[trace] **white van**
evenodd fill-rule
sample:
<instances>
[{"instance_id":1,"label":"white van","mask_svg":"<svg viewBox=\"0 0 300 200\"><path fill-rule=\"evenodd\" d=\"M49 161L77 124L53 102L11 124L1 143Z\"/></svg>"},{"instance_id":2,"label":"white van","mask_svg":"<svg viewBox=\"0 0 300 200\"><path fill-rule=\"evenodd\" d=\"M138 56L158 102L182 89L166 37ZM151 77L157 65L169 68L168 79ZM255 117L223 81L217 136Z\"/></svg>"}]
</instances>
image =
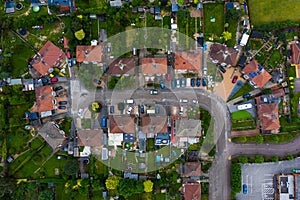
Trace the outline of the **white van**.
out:
<instances>
[{"instance_id":1,"label":"white van","mask_svg":"<svg viewBox=\"0 0 300 200\"><path fill-rule=\"evenodd\" d=\"M184 115L183 114L184 109L183 106L180 106L180 115Z\"/></svg>"},{"instance_id":2,"label":"white van","mask_svg":"<svg viewBox=\"0 0 300 200\"><path fill-rule=\"evenodd\" d=\"M133 104L134 102L134 100L132 99L131 99L124 100L124 103L127 104Z\"/></svg>"},{"instance_id":3,"label":"white van","mask_svg":"<svg viewBox=\"0 0 300 200\"><path fill-rule=\"evenodd\" d=\"M180 99L180 103L188 103L188 100L186 99Z\"/></svg>"}]
</instances>

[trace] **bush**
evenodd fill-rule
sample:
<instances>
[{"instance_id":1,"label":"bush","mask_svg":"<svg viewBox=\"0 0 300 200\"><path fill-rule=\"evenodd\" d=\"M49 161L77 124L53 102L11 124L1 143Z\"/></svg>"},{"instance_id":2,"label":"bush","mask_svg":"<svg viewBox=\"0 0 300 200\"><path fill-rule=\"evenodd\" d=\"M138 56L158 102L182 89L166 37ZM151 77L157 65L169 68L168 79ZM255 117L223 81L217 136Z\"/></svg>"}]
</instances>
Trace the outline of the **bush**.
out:
<instances>
[{"instance_id":1,"label":"bush","mask_svg":"<svg viewBox=\"0 0 300 200\"><path fill-rule=\"evenodd\" d=\"M248 163L248 157L246 156L240 156L239 158L239 162L243 164Z\"/></svg>"},{"instance_id":2,"label":"bush","mask_svg":"<svg viewBox=\"0 0 300 200\"><path fill-rule=\"evenodd\" d=\"M257 135L256 138L256 143L263 143L264 139L262 135Z\"/></svg>"},{"instance_id":3,"label":"bush","mask_svg":"<svg viewBox=\"0 0 300 200\"><path fill-rule=\"evenodd\" d=\"M258 156L255 156L255 163L263 163L264 161L264 157L260 155L256 155Z\"/></svg>"},{"instance_id":4,"label":"bush","mask_svg":"<svg viewBox=\"0 0 300 200\"><path fill-rule=\"evenodd\" d=\"M272 162L278 162L279 160L278 156L272 156L271 158Z\"/></svg>"},{"instance_id":5,"label":"bush","mask_svg":"<svg viewBox=\"0 0 300 200\"><path fill-rule=\"evenodd\" d=\"M293 160L294 158L294 156L290 154L287 154L286 158L289 160Z\"/></svg>"},{"instance_id":6,"label":"bush","mask_svg":"<svg viewBox=\"0 0 300 200\"><path fill-rule=\"evenodd\" d=\"M231 169L231 189L233 193L237 193L241 192L241 168L240 164L232 164Z\"/></svg>"},{"instance_id":7,"label":"bush","mask_svg":"<svg viewBox=\"0 0 300 200\"><path fill-rule=\"evenodd\" d=\"M271 136L272 142L277 143L279 142L279 138L278 135L273 135Z\"/></svg>"},{"instance_id":8,"label":"bush","mask_svg":"<svg viewBox=\"0 0 300 200\"><path fill-rule=\"evenodd\" d=\"M242 136L240 137L236 137L232 138L232 142L237 142L246 143L247 141L247 137L246 136Z\"/></svg>"}]
</instances>

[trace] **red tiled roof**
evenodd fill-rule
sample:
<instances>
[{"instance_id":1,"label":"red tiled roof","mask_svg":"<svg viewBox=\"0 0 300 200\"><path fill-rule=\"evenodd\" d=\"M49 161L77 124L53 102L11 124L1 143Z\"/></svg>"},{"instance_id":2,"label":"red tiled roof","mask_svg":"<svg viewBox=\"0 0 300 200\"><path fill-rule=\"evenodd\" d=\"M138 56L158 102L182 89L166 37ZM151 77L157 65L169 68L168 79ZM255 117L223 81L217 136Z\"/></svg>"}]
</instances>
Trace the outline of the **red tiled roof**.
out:
<instances>
[{"instance_id":1,"label":"red tiled roof","mask_svg":"<svg viewBox=\"0 0 300 200\"><path fill-rule=\"evenodd\" d=\"M193 182L195 183L184 183L184 200L201 200L201 188L199 183L197 182Z\"/></svg>"},{"instance_id":2,"label":"red tiled roof","mask_svg":"<svg viewBox=\"0 0 300 200\"><path fill-rule=\"evenodd\" d=\"M65 49L69 49L68 42L69 44L69 42L68 38L64 37L64 47Z\"/></svg>"},{"instance_id":3,"label":"red tiled roof","mask_svg":"<svg viewBox=\"0 0 300 200\"><path fill-rule=\"evenodd\" d=\"M134 118L133 118L129 116L117 115L113 115L115 116L109 116L110 128L110 133L134 133L135 131L135 127Z\"/></svg>"},{"instance_id":4,"label":"red tiled roof","mask_svg":"<svg viewBox=\"0 0 300 200\"><path fill-rule=\"evenodd\" d=\"M142 132L146 134L149 133L166 133L168 132L167 125L167 118L162 116L152 116L154 117L147 116L143 116L141 120Z\"/></svg>"},{"instance_id":5,"label":"red tiled roof","mask_svg":"<svg viewBox=\"0 0 300 200\"><path fill-rule=\"evenodd\" d=\"M37 110L37 112L41 113L42 112L54 110L53 104L52 101L54 98L54 96L52 94L52 87L48 85L49 86L36 87L35 90L36 98L36 102L35 106Z\"/></svg>"},{"instance_id":6,"label":"red tiled roof","mask_svg":"<svg viewBox=\"0 0 300 200\"><path fill-rule=\"evenodd\" d=\"M272 93L275 98L277 98L281 97L285 95L284 89L282 88L274 90L273 89Z\"/></svg>"},{"instance_id":7,"label":"red tiled roof","mask_svg":"<svg viewBox=\"0 0 300 200\"><path fill-rule=\"evenodd\" d=\"M102 146L102 136L103 132L101 128L100 130L81 130L77 131L78 139L78 146L90 146L94 147L98 146Z\"/></svg>"},{"instance_id":8,"label":"red tiled roof","mask_svg":"<svg viewBox=\"0 0 300 200\"><path fill-rule=\"evenodd\" d=\"M145 74L155 75L156 74L167 74L167 58L142 58L142 73Z\"/></svg>"},{"instance_id":9,"label":"red tiled roof","mask_svg":"<svg viewBox=\"0 0 300 200\"><path fill-rule=\"evenodd\" d=\"M179 53L175 53L175 70L201 70L202 68L202 61L201 57L200 52L190 53L185 52L181 52Z\"/></svg>"},{"instance_id":10,"label":"red tiled roof","mask_svg":"<svg viewBox=\"0 0 300 200\"><path fill-rule=\"evenodd\" d=\"M272 77L267 71L263 69L260 71L259 72L258 65L259 65L257 61L253 59L253 60L243 68L242 72L248 76L259 88L262 88ZM253 78L251 78L250 73L252 72L256 72L258 74Z\"/></svg>"},{"instance_id":11,"label":"red tiled roof","mask_svg":"<svg viewBox=\"0 0 300 200\"><path fill-rule=\"evenodd\" d=\"M76 46L76 58L77 62L85 62L83 61L90 62L102 62L102 47L101 45L93 46L83 46L80 45Z\"/></svg>"},{"instance_id":12,"label":"red tiled roof","mask_svg":"<svg viewBox=\"0 0 300 200\"><path fill-rule=\"evenodd\" d=\"M201 174L201 163L199 162L185 162L184 167L184 175L183 173L182 177L188 177L186 178L193 176L200 176Z\"/></svg>"},{"instance_id":13,"label":"red tiled roof","mask_svg":"<svg viewBox=\"0 0 300 200\"><path fill-rule=\"evenodd\" d=\"M291 45L292 53L292 64L300 64L300 45L299 43L297 44L293 44Z\"/></svg>"},{"instance_id":14,"label":"red tiled roof","mask_svg":"<svg viewBox=\"0 0 300 200\"><path fill-rule=\"evenodd\" d=\"M224 45L216 43L215 43L211 46L209 56L210 54L211 59L216 60L220 63L226 63L226 64L231 66L235 66L237 61L238 51L232 48L230 48Z\"/></svg>"},{"instance_id":15,"label":"red tiled roof","mask_svg":"<svg viewBox=\"0 0 300 200\"><path fill-rule=\"evenodd\" d=\"M111 75L134 74L135 60L132 58L116 58L118 59L114 59L112 63L109 66L107 73Z\"/></svg>"},{"instance_id":16,"label":"red tiled roof","mask_svg":"<svg viewBox=\"0 0 300 200\"><path fill-rule=\"evenodd\" d=\"M70 12L71 7L69 6L64 5L60 5L59 7L60 13L66 13Z\"/></svg>"},{"instance_id":17,"label":"red tiled roof","mask_svg":"<svg viewBox=\"0 0 300 200\"><path fill-rule=\"evenodd\" d=\"M48 73L49 68L54 67L59 65L61 61L65 56L65 55L61 49L55 45L50 41L47 41L45 45L41 48L38 55L34 57L32 65L34 69L35 69L42 75L44 75Z\"/></svg>"}]
</instances>

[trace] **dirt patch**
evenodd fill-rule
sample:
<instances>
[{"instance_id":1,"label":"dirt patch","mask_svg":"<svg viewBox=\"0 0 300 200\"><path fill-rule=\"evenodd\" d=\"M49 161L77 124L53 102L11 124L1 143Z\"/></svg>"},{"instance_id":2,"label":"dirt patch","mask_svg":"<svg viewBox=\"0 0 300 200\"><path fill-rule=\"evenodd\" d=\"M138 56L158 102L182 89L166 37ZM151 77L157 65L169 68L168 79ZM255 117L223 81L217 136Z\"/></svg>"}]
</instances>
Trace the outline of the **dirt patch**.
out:
<instances>
[{"instance_id":1,"label":"dirt patch","mask_svg":"<svg viewBox=\"0 0 300 200\"><path fill-rule=\"evenodd\" d=\"M257 135L259 134L259 130L257 129L255 129L253 130L236 131L232 131L231 133L232 137L243 136L252 136Z\"/></svg>"}]
</instances>

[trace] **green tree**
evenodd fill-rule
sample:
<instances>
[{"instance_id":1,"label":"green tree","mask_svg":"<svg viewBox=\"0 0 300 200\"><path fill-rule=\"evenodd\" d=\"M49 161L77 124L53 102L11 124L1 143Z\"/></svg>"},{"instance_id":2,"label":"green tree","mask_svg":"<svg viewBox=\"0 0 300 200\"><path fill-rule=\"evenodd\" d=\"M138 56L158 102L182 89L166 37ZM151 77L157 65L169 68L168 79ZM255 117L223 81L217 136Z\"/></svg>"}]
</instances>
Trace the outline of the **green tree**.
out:
<instances>
[{"instance_id":1,"label":"green tree","mask_svg":"<svg viewBox=\"0 0 300 200\"><path fill-rule=\"evenodd\" d=\"M65 174L71 176L71 175L75 175L78 172L79 168L78 161L74 159L70 160L69 160L65 163L64 168L64 170Z\"/></svg>"},{"instance_id":2,"label":"green tree","mask_svg":"<svg viewBox=\"0 0 300 200\"><path fill-rule=\"evenodd\" d=\"M143 183L144 187L144 191L147 192L152 192L153 190L153 182L150 180L148 180Z\"/></svg>"},{"instance_id":3,"label":"green tree","mask_svg":"<svg viewBox=\"0 0 300 200\"><path fill-rule=\"evenodd\" d=\"M256 156L255 157L255 163L263 163L264 161L264 157L262 155L258 155Z\"/></svg>"},{"instance_id":4,"label":"green tree","mask_svg":"<svg viewBox=\"0 0 300 200\"><path fill-rule=\"evenodd\" d=\"M239 193L241 190L241 168L240 164L232 164L231 169L231 186L232 192L237 193Z\"/></svg>"},{"instance_id":5,"label":"green tree","mask_svg":"<svg viewBox=\"0 0 300 200\"><path fill-rule=\"evenodd\" d=\"M184 0L178 0L177 2L179 6L182 6L184 4Z\"/></svg>"},{"instance_id":6,"label":"green tree","mask_svg":"<svg viewBox=\"0 0 300 200\"><path fill-rule=\"evenodd\" d=\"M5 199L5 196L8 195L10 196L13 191L14 191L16 187L16 183L14 179L10 178L2 177L0 177L0 199Z\"/></svg>"},{"instance_id":7,"label":"green tree","mask_svg":"<svg viewBox=\"0 0 300 200\"><path fill-rule=\"evenodd\" d=\"M278 156L272 156L271 158L272 162L278 162L279 160Z\"/></svg>"},{"instance_id":8,"label":"green tree","mask_svg":"<svg viewBox=\"0 0 300 200\"><path fill-rule=\"evenodd\" d=\"M240 156L239 158L239 162L243 164L248 163L248 157L246 156Z\"/></svg>"},{"instance_id":9,"label":"green tree","mask_svg":"<svg viewBox=\"0 0 300 200\"><path fill-rule=\"evenodd\" d=\"M227 31L226 31L222 33L222 35L225 41L227 41L231 39L232 37L232 33L231 33Z\"/></svg>"},{"instance_id":10,"label":"green tree","mask_svg":"<svg viewBox=\"0 0 300 200\"><path fill-rule=\"evenodd\" d=\"M294 158L294 156L290 154L286 154L288 155L286 156L288 160L293 160Z\"/></svg>"},{"instance_id":11,"label":"green tree","mask_svg":"<svg viewBox=\"0 0 300 200\"><path fill-rule=\"evenodd\" d=\"M119 184L120 178L116 176L110 176L106 179L105 184L107 189L109 190L113 190L117 189L117 188Z\"/></svg>"},{"instance_id":12,"label":"green tree","mask_svg":"<svg viewBox=\"0 0 300 200\"><path fill-rule=\"evenodd\" d=\"M53 192L52 192L49 190L43 190L40 194L38 198L38 200L53 200L54 197Z\"/></svg>"},{"instance_id":13,"label":"green tree","mask_svg":"<svg viewBox=\"0 0 300 200\"><path fill-rule=\"evenodd\" d=\"M279 139L278 135L273 134L271 137L273 142L276 143L280 142L279 141Z\"/></svg>"},{"instance_id":14,"label":"green tree","mask_svg":"<svg viewBox=\"0 0 300 200\"><path fill-rule=\"evenodd\" d=\"M256 135L256 143L263 143L264 139L262 135Z\"/></svg>"}]
</instances>

